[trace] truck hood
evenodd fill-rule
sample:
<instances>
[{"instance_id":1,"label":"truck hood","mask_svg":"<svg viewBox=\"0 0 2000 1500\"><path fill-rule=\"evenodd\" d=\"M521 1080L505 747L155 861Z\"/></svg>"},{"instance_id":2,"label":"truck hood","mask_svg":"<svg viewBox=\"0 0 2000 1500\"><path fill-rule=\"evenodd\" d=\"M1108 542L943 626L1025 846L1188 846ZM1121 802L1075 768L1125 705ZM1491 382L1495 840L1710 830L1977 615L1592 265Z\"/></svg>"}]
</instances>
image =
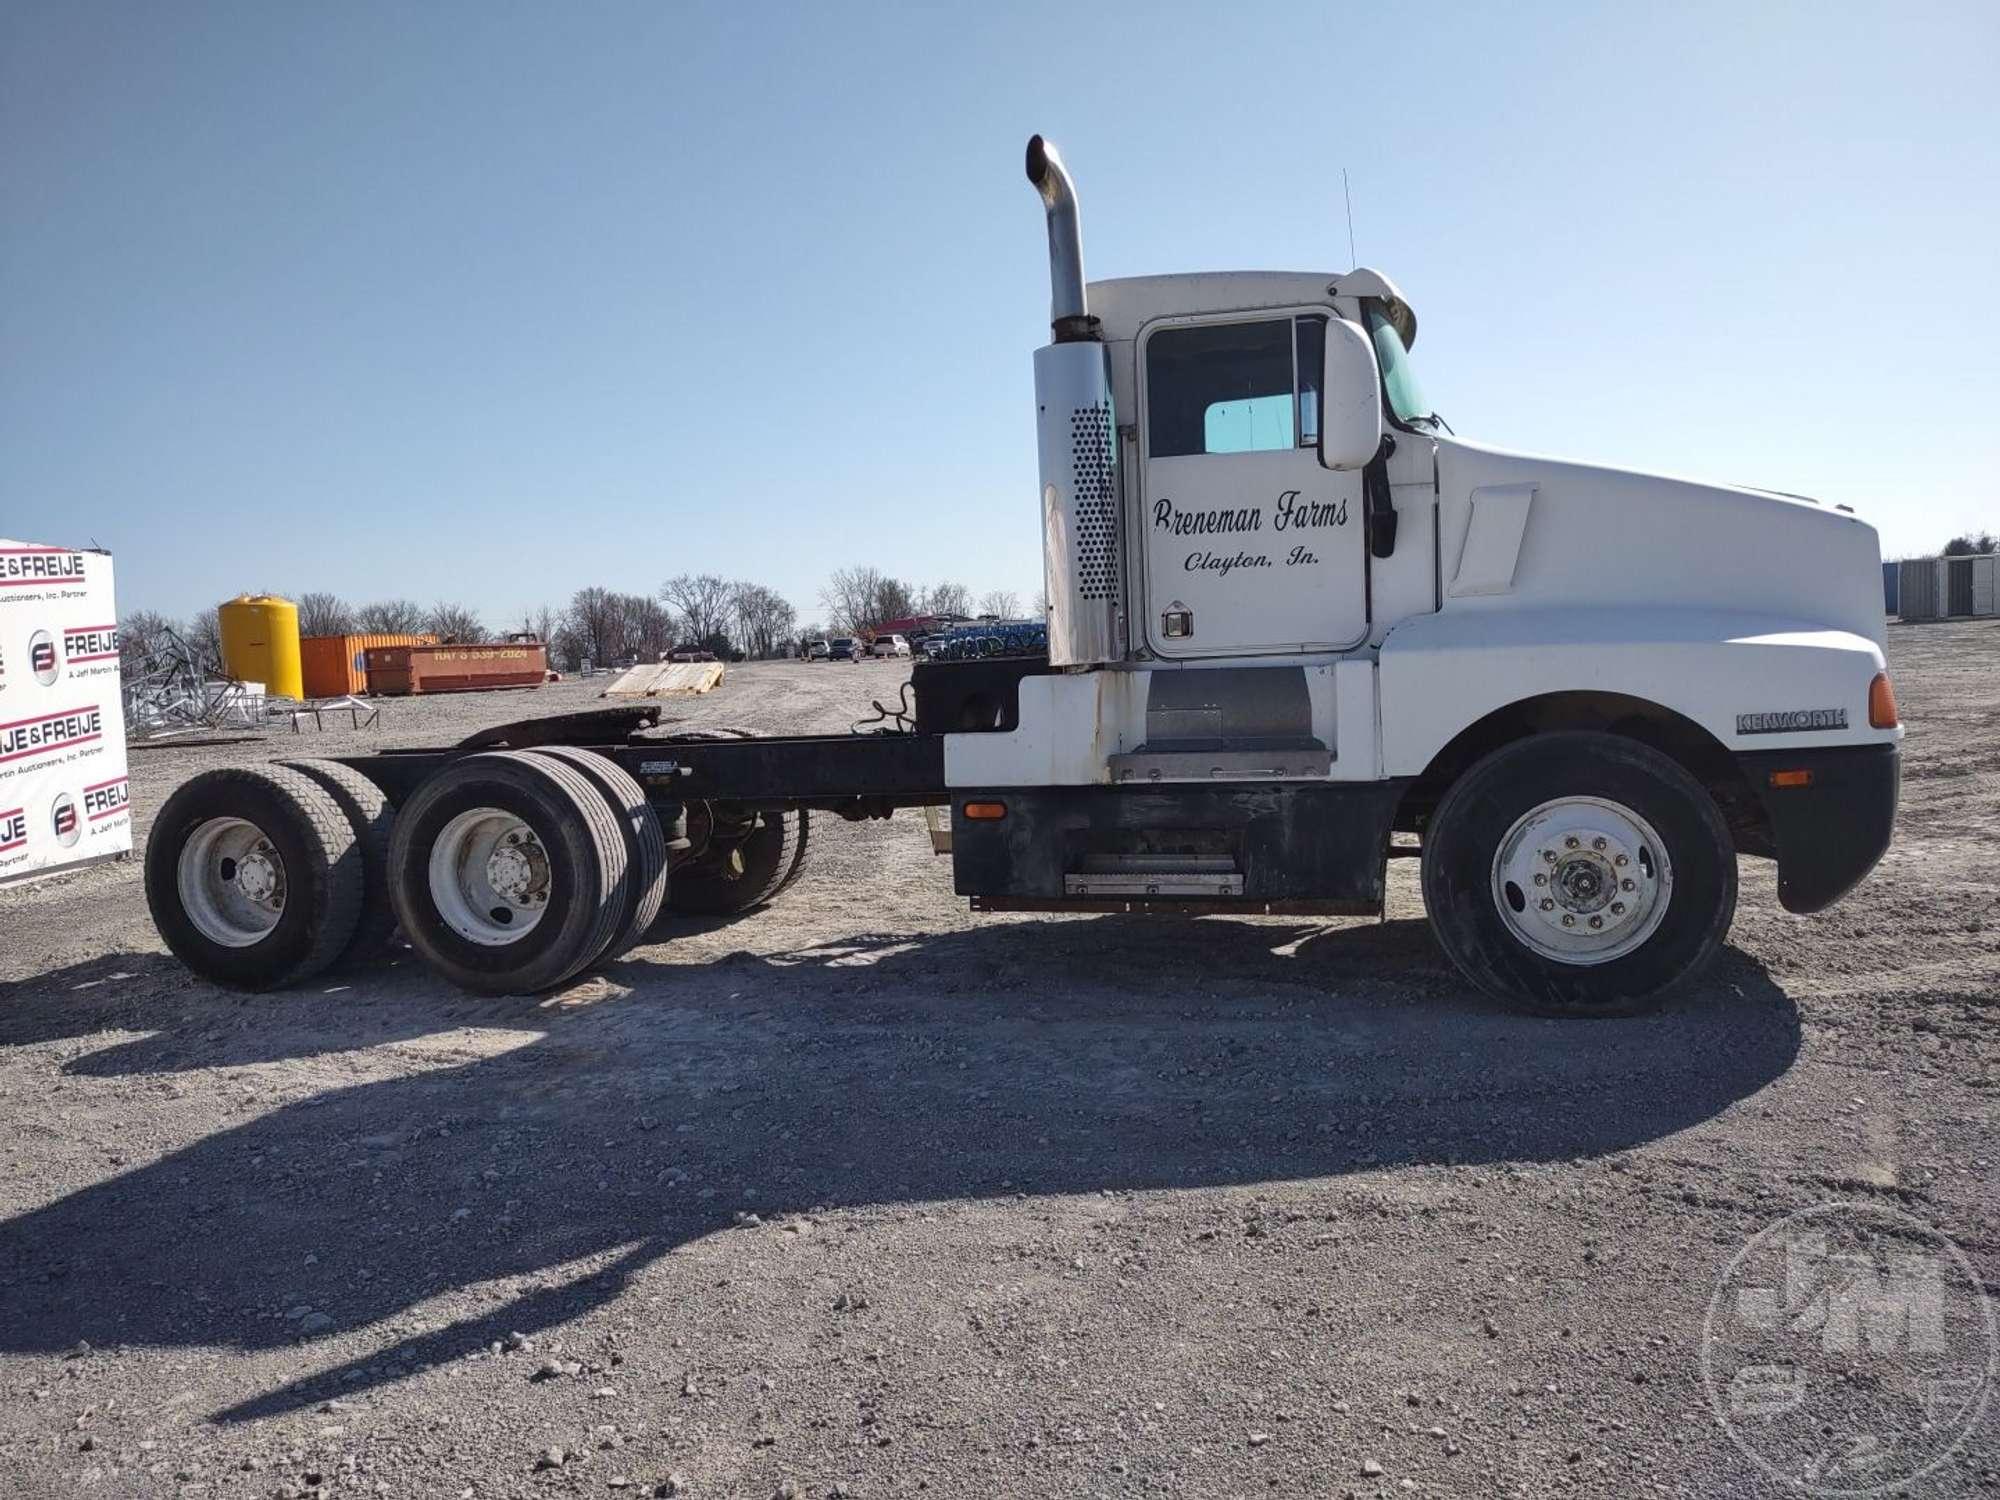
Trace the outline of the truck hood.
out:
<instances>
[{"instance_id":1,"label":"truck hood","mask_svg":"<svg viewBox=\"0 0 2000 1500\"><path fill-rule=\"evenodd\" d=\"M1795 496L1513 452L1440 435L1438 445L1440 581L1446 609L1502 608L1521 605L1701 608L1769 615L1805 627L1844 629L1884 645L1879 538L1873 527L1846 512ZM1453 591L1480 490L1532 487L1510 588L1471 596Z\"/></svg>"}]
</instances>

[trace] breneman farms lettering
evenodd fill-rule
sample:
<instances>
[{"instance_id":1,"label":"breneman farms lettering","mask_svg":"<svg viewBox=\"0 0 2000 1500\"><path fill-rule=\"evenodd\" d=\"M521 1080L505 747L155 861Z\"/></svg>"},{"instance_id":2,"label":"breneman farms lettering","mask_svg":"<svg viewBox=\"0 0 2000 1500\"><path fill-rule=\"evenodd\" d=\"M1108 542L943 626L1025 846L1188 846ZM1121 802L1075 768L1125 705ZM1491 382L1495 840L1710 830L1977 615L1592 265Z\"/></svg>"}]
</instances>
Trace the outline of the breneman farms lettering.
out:
<instances>
[{"instance_id":1,"label":"breneman farms lettering","mask_svg":"<svg viewBox=\"0 0 2000 1500\"><path fill-rule=\"evenodd\" d=\"M81 553L58 548L0 549L0 587L70 582L81 583L85 577L85 560Z\"/></svg>"},{"instance_id":2,"label":"breneman farms lettering","mask_svg":"<svg viewBox=\"0 0 2000 1500\"><path fill-rule=\"evenodd\" d=\"M102 709L93 705L0 724L0 762L49 753L102 739Z\"/></svg>"},{"instance_id":3,"label":"breneman farms lettering","mask_svg":"<svg viewBox=\"0 0 2000 1500\"><path fill-rule=\"evenodd\" d=\"M1184 511L1166 497L1155 502L1153 522L1155 529L1176 536L1198 536L1262 532L1266 516L1261 506ZM1333 501L1303 500L1299 490L1288 490L1279 494L1270 519L1272 532L1345 526L1349 517L1346 497Z\"/></svg>"}]
</instances>

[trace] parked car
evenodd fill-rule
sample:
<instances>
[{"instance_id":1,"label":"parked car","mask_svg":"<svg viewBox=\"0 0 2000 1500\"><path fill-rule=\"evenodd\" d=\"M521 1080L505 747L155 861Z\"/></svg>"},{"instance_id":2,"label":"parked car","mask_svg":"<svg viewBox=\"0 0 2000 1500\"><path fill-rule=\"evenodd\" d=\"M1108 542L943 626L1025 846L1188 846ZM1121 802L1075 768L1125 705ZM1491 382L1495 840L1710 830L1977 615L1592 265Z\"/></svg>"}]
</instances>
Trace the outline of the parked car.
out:
<instances>
[{"instance_id":1,"label":"parked car","mask_svg":"<svg viewBox=\"0 0 2000 1500\"><path fill-rule=\"evenodd\" d=\"M830 660L832 655L831 643L823 638L811 640L805 643L802 655L805 661Z\"/></svg>"},{"instance_id":2,"label":"parked car","mask_svg":"<svg viewBox=\"0 0 2000 1500\"><path fill-rule=\"evenodd\" d=\"M859 661L865 653L863 645L857 639L844 637L833 640L830 647L831 660Z\"/></svg>"},{"instance_id":3,"label":"parked car","mask_svg":"<svg viewBox=\"0 0 2000 1500\"><path fill-rule=\"evenodd\" d=\"M872 655L879 657L909 657L913 654L911 645L908 638L901 634L892 633L877 636L874 640L871 649Z\"/></svg>"}]
</instances>

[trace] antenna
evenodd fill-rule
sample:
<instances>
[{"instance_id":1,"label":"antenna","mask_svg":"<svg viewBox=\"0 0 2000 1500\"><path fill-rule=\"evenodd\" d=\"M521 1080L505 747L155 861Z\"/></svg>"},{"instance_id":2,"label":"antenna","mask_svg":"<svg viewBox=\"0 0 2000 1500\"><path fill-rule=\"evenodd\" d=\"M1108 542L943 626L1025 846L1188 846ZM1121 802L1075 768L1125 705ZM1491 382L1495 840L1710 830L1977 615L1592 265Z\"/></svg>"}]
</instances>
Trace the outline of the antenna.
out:
<instances>
[{"instance_id":1,"label":"antenna","mask_svg":"<svg viewBox=\"0 0 2000 1500\"><path fill-rule=\"evenodd\" d=\"M1359 267L1355 251L1351 197L1349 190L1347 169L1343 166L1343 197L1346 209L1349 243L1350 241L1350 270Z\"/></svg>"}]
</instances>

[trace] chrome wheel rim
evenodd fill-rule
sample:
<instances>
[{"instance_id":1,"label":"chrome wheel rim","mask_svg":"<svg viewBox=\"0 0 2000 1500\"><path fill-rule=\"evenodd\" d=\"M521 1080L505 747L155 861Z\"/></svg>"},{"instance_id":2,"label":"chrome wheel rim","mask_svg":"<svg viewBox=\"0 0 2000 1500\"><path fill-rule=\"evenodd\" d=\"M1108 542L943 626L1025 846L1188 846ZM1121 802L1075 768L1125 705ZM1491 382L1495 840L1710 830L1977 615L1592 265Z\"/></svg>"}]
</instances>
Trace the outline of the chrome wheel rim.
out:
<instances>
[{"instance_id":1,"label":"chrome wheel rim","mask_svg":"<svg viewBox=\"0 0 2000 1500\"><path fill-rule=\"evenodd\" d=\"M1509 933L1534 951L1564 964L1589 966L1610 962L1636 951L1656 932L1672 900L1673 870L1658 832L1634 810L1604 798L1572 797L1543 802L1515 822L1497 848L1492 867L1491 896Z\"/></svg>"},{"instance_id":2,"label":"chrome wheel rim","mask_svg":"<svg viewBox=\"0 0 2000 1500\"><path fill-rule=\"evenodd\" d=\"M497 808L481 807L462 812L445 825L432 845L427 869L429 889L436 909L447 926L463 938L483 946L504 946L519 942L537 927L547 909L552 889L552 867L547 851L533 829L518 816Z\"/></svg>"},{"instance_id":3,"label":"chrome wheel rim","mask_svg":"<svg viewBox=\"0 0 2000 1500\"><path fill-rule=\"evenodd\" d=\"M232 948L248 948L271 934L282 917L289 894L284 860L260 828L244 819L218 816L197 826L179 852L176 869L177 889L182 908L198 932L208 940Z\"/></svg>"}]
</instances>

